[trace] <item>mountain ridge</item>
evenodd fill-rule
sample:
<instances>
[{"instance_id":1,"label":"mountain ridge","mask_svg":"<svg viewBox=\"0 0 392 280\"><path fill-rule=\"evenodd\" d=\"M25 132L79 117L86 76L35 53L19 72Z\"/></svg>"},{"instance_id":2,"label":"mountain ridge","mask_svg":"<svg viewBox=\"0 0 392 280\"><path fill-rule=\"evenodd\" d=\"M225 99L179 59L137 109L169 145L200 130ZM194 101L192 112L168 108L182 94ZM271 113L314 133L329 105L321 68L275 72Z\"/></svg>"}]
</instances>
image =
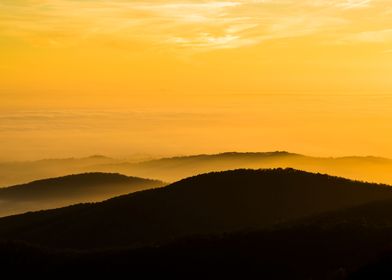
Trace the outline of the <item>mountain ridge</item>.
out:
<instances>
[{"instance_id":1,"label":"mountain ridge","mask_svg":"<svg viewBox=\"0 0 392 280\"><path fill-rule=\"evenodd\" d=\"M24 183L45 178L63 176L67 174L90 172L120 173L125 175L146 178L151 178L167 182L174 182L194 175L216 171L220 171L244 168L256 169L263 168L293 168L313 172L326 173L331 175L371 182L392 184L392 159L370 156L322 157L309 156L285 151L273 151L271 152L228 152L213 154L200 154L139 160L120 159L99 155L82 158L48 159L26 162L0 162L0 185L7 186Z\"/></svg>"},{"instance_id":2,"label":"mountain ridge","mask_svg":"<svg viewBox=\"0 0 392 280\"><path fill-rule=\"evenodd\" d=\"M93 166L95 170L106 171L117 171L124 174L130 174L145 177L151 174L155 178L169 182L177 181L194 175L216 171L220 171L245 168L255 169L262 168L291 168L318 173L325 173L336 176L362 181L392 184L392 160L385 158L368 156L366 157L357 156L345 157L313 157L285 151L276 151L274 152L230 152L214 154L204 154L185 156L170 157L130 163L126 161L106 164L104 163Z\"/></svg>"},{"instance_id":3,"label":"mountain ridge","mask_svg":"<svg viewBox=\"0 0 392 280\"><path fill-rule=\"evenodd\" d=\"M386 185L365 183L327 175L317 174L290 169L247 170L242 169L222 172L214 172L191 177L162 188L142 191L110 199L100 203L78 205L57 209L19 215L0 219L0 239L15 239L54 247L86 249L128 246L135 247L149 244L165 242L174 238L197 234L213 234L271 227L277 224L295 220L327 212L356 206L376 201L392 199L392 188Z\"/></svg>"},{"instance_id":4,"label":"mountain ridge","mask_svg":"<svg viewBox=\"0 0 392 280\"><path fill-rule=\"evenodd\" d=\"M21 184L0 189L0 215L4 216L23 212L60 207L83 202L87 202L100 201L111 197L125 194L143 189L163 186L165 183L154 180L135 177L131 177L116 173L91 173L74 174L58 177L39 180L24 184Z\"/></svg>"}]
</instances>

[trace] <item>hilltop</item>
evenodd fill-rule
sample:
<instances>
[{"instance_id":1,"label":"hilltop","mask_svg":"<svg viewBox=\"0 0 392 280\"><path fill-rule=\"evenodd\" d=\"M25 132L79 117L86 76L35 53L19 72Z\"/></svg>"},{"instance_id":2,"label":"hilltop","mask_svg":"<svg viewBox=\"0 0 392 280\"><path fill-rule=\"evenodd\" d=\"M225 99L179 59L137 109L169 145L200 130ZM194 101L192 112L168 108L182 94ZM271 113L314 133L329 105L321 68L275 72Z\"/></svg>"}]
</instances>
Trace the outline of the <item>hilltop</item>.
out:
<instances>
[{"instance_id":1,"label":"hilltop","mask_svg":"<svg viewBox=\"0 0 392 280\"><path fill-rule=\"evenodd\" d=\"M145 189L159 187L165 184L163 182L135 177L129 177L121 174L95 173L85 173L83 174L77 174L54 178L39 180L24 184L12 186L0 189L0 216L4 216L31 211L62 207L78 203L100 201L116 196L122 195Z\"/></svg>"},{"instance_id":2,"label":"hilltop","mask_svg":"<svg viewBox=\"0 0 392 280\"><path fill-rule=\"evenodd\" d=\"M192 235L206 235L247 230L265 229L276 225L327 212L392 198L392 190L389 186L359 182L320 174L316 174L290 169L277 169L273 170L237 170L204 174L185 179L162 188L144 191L126 195L95 204L82 204L59 209L24 214L0 219L0 238L25 241L42 245L55 247L85 249L129 246L133 247L163 243L179 238Z\"/></svg>"}]
</instances>

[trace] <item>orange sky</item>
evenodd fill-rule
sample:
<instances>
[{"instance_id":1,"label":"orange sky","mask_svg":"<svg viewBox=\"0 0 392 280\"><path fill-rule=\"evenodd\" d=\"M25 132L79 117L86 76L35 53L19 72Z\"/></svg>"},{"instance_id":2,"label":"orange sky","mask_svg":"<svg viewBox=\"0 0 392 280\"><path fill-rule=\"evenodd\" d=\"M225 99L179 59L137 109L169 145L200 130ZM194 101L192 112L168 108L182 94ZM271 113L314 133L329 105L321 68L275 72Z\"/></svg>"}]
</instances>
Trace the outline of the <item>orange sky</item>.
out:
<instances>
[{"instance_id":1,"label":"orange sky","mask_svg":"<svg viewBox=\"0 0 392 280\"><path fill-rule=\"evenodd\" d=\"M75 156L99 153L119 156L140 153L166 155L234 150L243 151L287 150L314 155L378 155L392 157L392 8L389 0L271 0L205 1L149 0L132 1L120 0L1 0L0 6L0 159Z\"/></svg>"}]
</instances>

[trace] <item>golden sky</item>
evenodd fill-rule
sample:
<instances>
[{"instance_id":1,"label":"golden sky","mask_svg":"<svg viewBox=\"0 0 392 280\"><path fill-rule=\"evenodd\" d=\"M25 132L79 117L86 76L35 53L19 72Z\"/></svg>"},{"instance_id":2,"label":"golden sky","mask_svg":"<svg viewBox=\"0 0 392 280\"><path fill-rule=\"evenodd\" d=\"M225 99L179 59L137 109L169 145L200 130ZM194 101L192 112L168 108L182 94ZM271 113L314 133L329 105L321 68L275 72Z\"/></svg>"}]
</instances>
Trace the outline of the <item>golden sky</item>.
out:
<instances>
[{"instance_id":1,"label":"golden sky","mask_svg":"<svg viewBox=\"0 0 392 280\"><path fill-rule=\"evenodd\" d=\"M0 159L54 157L100 153L114 155L126 155L135 153L158 154L184 154L204 152L285 150L316 155L378 155L392 157L392 6L390 0L241 0L235 1L123 0L0 0Z\"/></svg>"}]
</instances>

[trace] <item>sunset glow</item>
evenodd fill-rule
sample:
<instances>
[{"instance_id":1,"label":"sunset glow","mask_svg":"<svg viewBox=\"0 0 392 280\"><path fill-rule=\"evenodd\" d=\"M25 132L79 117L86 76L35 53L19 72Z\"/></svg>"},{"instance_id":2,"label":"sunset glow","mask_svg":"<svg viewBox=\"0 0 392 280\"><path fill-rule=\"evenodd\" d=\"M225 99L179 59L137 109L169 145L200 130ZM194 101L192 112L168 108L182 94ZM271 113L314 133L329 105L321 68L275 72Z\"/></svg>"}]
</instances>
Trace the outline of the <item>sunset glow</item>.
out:
<instances>
[{"instance_id":1,"label":"sunset glow","mask_svg":"<svg viewBox=\"0 0 392 280\"><path fill-rule=\"evenodd\" d=\"M125 156L135 154L167 155L211 152L284 150L322 156L363 155L392 156L392 7L389 0L254 0L212 1L142 0L138 1L116 0L1 0L0 8L0 159L24 159L102 154Z\"/></svg>"}]
</instances>

